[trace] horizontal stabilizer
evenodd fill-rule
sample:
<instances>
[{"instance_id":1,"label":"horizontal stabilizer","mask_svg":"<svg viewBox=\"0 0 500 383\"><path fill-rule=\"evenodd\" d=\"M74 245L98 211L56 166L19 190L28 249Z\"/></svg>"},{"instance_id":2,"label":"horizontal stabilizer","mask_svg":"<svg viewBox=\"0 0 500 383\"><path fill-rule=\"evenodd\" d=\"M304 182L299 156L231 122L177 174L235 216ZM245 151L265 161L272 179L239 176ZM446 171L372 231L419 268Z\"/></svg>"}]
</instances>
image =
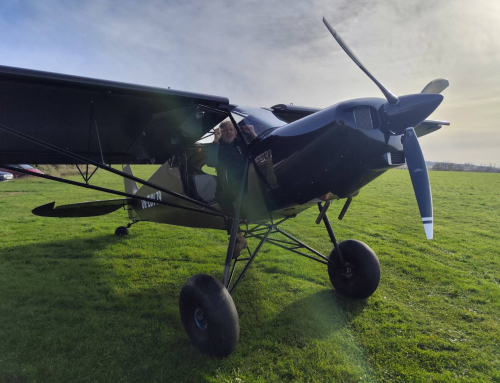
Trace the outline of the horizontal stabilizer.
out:
<instances>
[{"instance_id":1,"label":"horizontal stabilizer","mask_svg":"<svg viewBox=\"0 0 500 383\"><path fill-rule=\"evenodd\" d=\"M117 199L113 200L107 200L86 202L73 204L63 205L55 207L55 201L38 207L32 210L33 214L38 216L51 217L88 217L104 215L108 214L117 210L120 208L133 203L133 199Z\"/></svg>"}]
</instances>

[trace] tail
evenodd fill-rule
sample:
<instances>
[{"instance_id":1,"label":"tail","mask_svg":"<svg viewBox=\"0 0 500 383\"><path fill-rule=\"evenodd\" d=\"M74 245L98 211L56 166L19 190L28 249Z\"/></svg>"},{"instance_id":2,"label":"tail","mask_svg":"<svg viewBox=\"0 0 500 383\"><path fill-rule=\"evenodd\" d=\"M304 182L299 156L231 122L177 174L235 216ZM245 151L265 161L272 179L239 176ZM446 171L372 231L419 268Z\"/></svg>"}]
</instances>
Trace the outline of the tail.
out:
<instances>
[{"instance_id":1,"label":"tail","mask_svg":"<svg viewBox=\"0 0 500 383\"><path fill-rule=\"evenodd\" d=\"M124 182L125 192L129 194L136 194L138 190L138 187L135 181L127 178L124 178ZM127 210L128 210L128 214L130 221L134 221L138 218L132 206L129 206ZM130 175L133 175L132 169L131 169L130 165L124 165L122 171Z\"/></svg>"},{"instance_id":2,"label":"tail","mask_svg":"<svg viewBox=\"0 0 500 383\"><path fill-rule=\"evenodd\" d=\"M138 191L138 187L135 181L125 178L124 179L125 192L129 194L134 194ZM133 175L132 169L131 169L130 165L125 165L123 168L123 172L129 174L129 175Z\"/></svg>"}]
</instances>

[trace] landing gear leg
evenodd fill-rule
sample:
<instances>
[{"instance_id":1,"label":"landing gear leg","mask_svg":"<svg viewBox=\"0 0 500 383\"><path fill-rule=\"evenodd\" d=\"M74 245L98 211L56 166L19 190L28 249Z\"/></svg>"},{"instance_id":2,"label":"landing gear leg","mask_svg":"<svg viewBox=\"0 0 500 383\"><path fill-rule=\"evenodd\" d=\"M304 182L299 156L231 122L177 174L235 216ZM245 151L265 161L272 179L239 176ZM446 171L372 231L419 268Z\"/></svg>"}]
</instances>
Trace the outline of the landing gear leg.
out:
<instances>
[{"instance_id":1,"label":"landing gear leg","mask_svg":"<svg viewBox=\"0 0 500 383\"><path fill-rule=\"evenodd\" d=\"M329 206L325 204L325 210L320 202L319 204L318 202L318 206L320 213L320 217L321 215L326 228L332 243L333 243L334 247L334 248L337 252L337 258L338 262L343 263L342 253L341 252L334 233L327 215L326 214L326 210Z\"/></svg>"},{"instance_id":2,"label":"landing gear leg","mask_svg":"<svg viewBox=\"0 0 500 383\"><path fill-rule=\"evenodd\" d=\"M229 243L227 251L222 284L227 287L229 282L229 273L233 258L234 249L238 232L239 224L239 219L241 207L242 198L244 193L245 188L249 164L249 160L247 159L244 170L236 207L231 232Z\"/></svg>"},{"instance_id":3,"label":"landing gear leg","mask_svg":"<svg viewBox=\"0 0 500 383\"><path fill-rule=\"evenodd\" d=\"M236 206L226 258L222 283L213 277L205 274L199 274L192 277L186 282L181 291L179 302L180 314L184 328L190 339L200 352L219 357L225 357L232 353L236 347L239 337L239 320L237 311L228 288L230 277L230 269L233 262L233 254L239 226L239 218L242 199L246 184L249 163L247 159Z\"/></svg>"}]
</instances>

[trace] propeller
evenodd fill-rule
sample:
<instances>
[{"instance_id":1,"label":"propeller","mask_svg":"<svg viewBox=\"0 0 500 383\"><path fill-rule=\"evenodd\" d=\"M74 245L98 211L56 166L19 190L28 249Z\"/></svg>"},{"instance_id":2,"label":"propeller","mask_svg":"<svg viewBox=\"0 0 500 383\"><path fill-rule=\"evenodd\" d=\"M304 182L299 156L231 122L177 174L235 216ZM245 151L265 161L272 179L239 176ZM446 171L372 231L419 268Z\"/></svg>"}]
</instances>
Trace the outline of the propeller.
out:
<instances>
[{"instance_id":1,"label":"propeller","mask_svg":"<svg viewBox=\"0 0 500 383\"><path fill-rule=\"evenodd\" d=\"M433 239L433 214L432 197L430 185L427 168L423 154L420 147L418 139L413 127L409 127L405 131L403 139L403 149L405 154L407 166L409 171L414 190L427 239Z\"/></svg>"},{"instance_id":2,"label":"propeller","mask_svg":"<svg viewBox=\"0 0 500 383\"><path fill-rule=\"evenodd\" d=\"M436 79L432 81L421 91L421 93L434 94L439 94L446 89L449 85L449 81L446 79Z\"/></svg>"},{"instance_id":3,"label":"propeller","mask_svg":"<svg viewBox=\"0 0 500 383\"><path fill-rule=\"evenodd\" d=\"M383 107L387 131L393 134L403 135L403 148L413 187L427 239L433 239L433 215L432 198L428 173L425 161L417 136L413 127L418 125L433 112L442 101L443 97L440 93L449 86L449 82L445 79L437 79L430 82L420 93L398 97L393 94L368 71L324 17L323 22L338 43L347 54L359 67L379 88L387 100Z\"/></svg>"},{"instance_id":4,"label":"propeller","mask_svg":"<svg viewBox=\"0 0 500 383\"><path fill-rule=\"evenodd\" d=\"M388 101L392 105L396 105L399 103L399 99L393 94L376 79L363 65L357 58L340 36L335 30L328 22L324 17L323 19L324 23L338 43L347 54L359 67L379 88L382 92Z\"/></svg>"}]
</instances>

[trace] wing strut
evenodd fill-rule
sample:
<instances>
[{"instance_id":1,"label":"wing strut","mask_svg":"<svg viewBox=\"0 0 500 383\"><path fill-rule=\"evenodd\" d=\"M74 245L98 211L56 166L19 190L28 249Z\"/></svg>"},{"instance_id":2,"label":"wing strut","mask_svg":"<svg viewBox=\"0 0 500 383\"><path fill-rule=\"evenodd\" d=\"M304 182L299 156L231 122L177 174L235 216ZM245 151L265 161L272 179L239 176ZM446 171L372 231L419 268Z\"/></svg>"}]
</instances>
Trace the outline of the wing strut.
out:
<instances>
[{"instance_id":1,"label":"wing strut","mask_svg":"<svg viewBox=\"0 0 500 383\"><path fill-rule=\"evenodd\" d=\"M98 127L96 117L95 118L94 102L90 100L91 110L91 114L89 126L88 139L88 145L87 156L90 157L91 142L92 130L92 125L96 126L95 127L96 133L99 149L99 153L101 157L102 164L105 164L102 148ZM96 167L93 171L89 177L89 162L86 165L85 176L80 168L78 164L75 164L86 183L90 180L90 178L94 175L98 168Z\"/></svg>"},{"instance_id":2,"label":"wing strut","mask_svg":"<svg viewBox=\"0 0 500 383\"><path fill-rule=\"evenodd\" d=\"M34 173L20 168L15 168L8 165L3 165L3 163L0 167L11 170L23 173L29 175L51 180L85 188L130 198L152 202L156 204L160 204L168 206L201 213L216 216L223 218L228 216L222 212L215 213L191 207L163 201L146 197L139 196L135 194L127 193L92 185L61 178L52 176L45 174Z\"/></svg>"},{"instance_id":3,"label":"wing strut","mask_svg":"<svg viewBox=\"0 0 500 383\"><path fill-rule=\"evenodd\" d=\"M101 158L102 163L105 164L100 138L97 122L95 115L94 104L92 100L91 102L91 119L89 129L88 153L90 154L90 143L92 123L94 124L96 131L96 132ZM87 168L87 173L88 171L88 166Z\"/></svg>"},{"instance_id":4,"label":"wing strut","mask_svg":"<svg viewBox=\"0 0 500 383\"><path fill-rule=\"evenodd\" d=\"M74 159L81 161L84 163L89 163L97 167L118 175L124 178L130 179L165 193L171 195L188 202L192 203L210 211L218 216L228 216L221 211L211 207L203 203L191 198L164 188L152 183L108 166L83 157L79 155L40 140L26 134L19 132L4 125L0 124L0 129L12 134L50 149ZM202 212L198 208L193 210ZM86 184L76 183L80 186ZM181 204L176 207L182 206Z\"/></svg>"}]
</instances>

